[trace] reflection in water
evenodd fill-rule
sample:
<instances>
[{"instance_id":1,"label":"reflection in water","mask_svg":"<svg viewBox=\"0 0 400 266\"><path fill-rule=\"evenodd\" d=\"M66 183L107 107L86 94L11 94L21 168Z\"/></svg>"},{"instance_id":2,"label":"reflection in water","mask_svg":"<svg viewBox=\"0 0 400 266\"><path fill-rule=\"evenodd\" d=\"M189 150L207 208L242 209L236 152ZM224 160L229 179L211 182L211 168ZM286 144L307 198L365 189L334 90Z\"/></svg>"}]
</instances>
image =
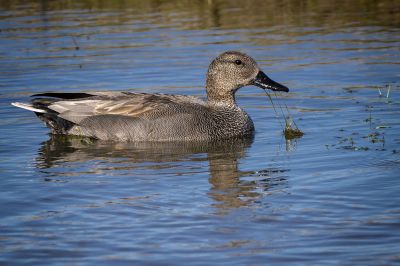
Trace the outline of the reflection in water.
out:
<instances>
[{"instance_id":1,"label":"reflection in water","mask_svg":"<svg viewBox=\"0 0 400 266\"><path fill-rule=\"evenodd\" d=\"M118 163L122 163L130 162L133 171L138 163L151 162L168 162L170 163L191 160L205 160L208 158L199 158L198 155L207 154L211 159L215 156L223 156L227 158L239 158L244 156L245 149L249 147L253 141L253 138L239 139L234 139L212 142L113 142L109 142L71 136L63 136L51 135L50 139L44 143L40 149L37 164L37 168L49 168L60 165L60 163L86 162L90 160L99 160L118 167Z\"/></svg>"},{"instance_id":2,"label":"reflection in water","mask_svg":"<svg viewBox=\"0 0 400 266\"><path fill-rule=\"evenodd\" d=\"M211 176L209 181L212 186L212 188L209 194L216 202L215 206L216 206L220 209L221 213L224 213L230 209L249 205L253 202L261 197L265 193L278 185L280 190L287 185L287 179L281 174L288 170L272 169L267 169L251 172L245 172L238 170L237 158L228 156L210 159L210 170ZM243 180L240 179L248 176L252 176L250 180Z\"/></svg>"},{"instance_id":3,"label":"reflection in water","mask_svg":"<svg viewBox=\"0 0 400 266\"><path fill-rule=\"evenodd\" d=\"M176 175L183 169L176 169L188 164L195 170L194 164L201 162L208 161L211 188L209 194L216 202L215 206L223 212L230 209L249 205L271 188L277 185L286 186L286 179L280 175L287 170L271 169L256 171L249 171L243 172L238 169L238 159L243 158L247 149L251 146L253 138L233 139L214 142L159 142L120 143L99 141L86 138L51 135L50 139L42 144L36 162L36 167L46 174L45 181L60 182L66 182L61 177L70 176L79 176L89 172L97 175L109 173L113 174L128 171L130 175L140 169L164 170L170 167ZM46 171L52 168L59 168L55 176L53 171ZM83 167L76 167L76 163L83 163ZM241 180L249 176L249 180Z\"/></svg>"},{"instance_id":4,"label":"reflection in water","mask_svg":"<svg viewBox=\"0 0 400 266\"><path fill-rule=\"evenodd\" d=\"M101 16L88 20L79 19L80 25L87 25L122 24L127 23L132 15L156 21L161 25L174 25L191 29L220 28L240 29L245 28L259 28L284 24L299 27L305 27L314 25L323 26L353 25L357 26L370 25L372 20L378 26L399 26L400 18L395 10L399 7L398 1L386 0L375 1L371 0L337 1L325 1L259 0L242 1L238 0L207 0L199 1L179 0L165 1L153 0L147 1L139 0L117 1L101 1L97 0L87 1L35 1L18 0L14 1L0 1L0 8L11 10L20 10L22 6L30 5L27 11L35 14L39 11L44 14L60 10L79 10L83 16L92 12L109 11L109 16ZM123 11L123 15L116 13Z\"/></svg>"}]
</instances>

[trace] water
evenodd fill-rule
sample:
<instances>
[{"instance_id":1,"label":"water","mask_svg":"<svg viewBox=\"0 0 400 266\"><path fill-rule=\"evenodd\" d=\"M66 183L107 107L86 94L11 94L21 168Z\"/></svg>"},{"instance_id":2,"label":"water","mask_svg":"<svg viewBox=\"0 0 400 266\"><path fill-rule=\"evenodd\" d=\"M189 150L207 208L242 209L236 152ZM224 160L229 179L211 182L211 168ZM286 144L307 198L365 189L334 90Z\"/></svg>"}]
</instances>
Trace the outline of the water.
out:
<instances>
[{"instance_id":1,"label":"water","mask_svg":"<svg viewBox=\"0 0 400 266\"><path fill-rule=\"evenodd\" d=\"M0 263L8 265L30 264L75 265L111 264L216 265L221 264L252 265L285 263L308 264L394 265L400 263L400 90L399 86L400 38L400 5L392 1L312 2L282 1L170 1L72 1L1 1L0 6L0 203ZM268 99L256 86L240 89L237 99L253 118L257 131L254 139L243 142L225 142L209 145L196 143L178 144L104 143L50 136L47 129L29 112L10 106L12 101L28 101L30 94L49 91L69 91L120 90L185 94L204 97L204 79L208 64L216 55L226 50L240 50L251 54L271 78L288 86L292 92L273 96L278 114L277 118ZM305 134L301 139L287 141L282 137L283 122L279 107L287 105L294 120Z\"/></svg>"}]
</instances>

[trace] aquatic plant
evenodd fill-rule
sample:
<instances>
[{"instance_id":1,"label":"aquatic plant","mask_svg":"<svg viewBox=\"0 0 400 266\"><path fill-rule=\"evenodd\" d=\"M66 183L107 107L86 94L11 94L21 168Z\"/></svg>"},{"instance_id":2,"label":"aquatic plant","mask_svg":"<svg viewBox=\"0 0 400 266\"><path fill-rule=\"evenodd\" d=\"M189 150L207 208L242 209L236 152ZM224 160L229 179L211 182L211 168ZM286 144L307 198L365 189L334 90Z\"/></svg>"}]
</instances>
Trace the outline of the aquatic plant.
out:
<instances>
[{"instance_id":1,"label":"aquatic plant","mask_svg":"<svg viewBox=\"0 0 400 266\"><path fill-rule=\"evenodd\" d=\"M291 114L286 104L285 103L285 108L287 115L285 114L284 110L280 104L278 103L279 108L285 121L285 126L281 125L283 129L283 136L284 134L286 140L290 140L298 138L301 138L304 134L299 128L296 123L295 123ZM270 101L274 110L276 117L278 117L278 113L275 107L274 103L270 94L265 90L264 90Z\"/></svg>"}]
</instances>

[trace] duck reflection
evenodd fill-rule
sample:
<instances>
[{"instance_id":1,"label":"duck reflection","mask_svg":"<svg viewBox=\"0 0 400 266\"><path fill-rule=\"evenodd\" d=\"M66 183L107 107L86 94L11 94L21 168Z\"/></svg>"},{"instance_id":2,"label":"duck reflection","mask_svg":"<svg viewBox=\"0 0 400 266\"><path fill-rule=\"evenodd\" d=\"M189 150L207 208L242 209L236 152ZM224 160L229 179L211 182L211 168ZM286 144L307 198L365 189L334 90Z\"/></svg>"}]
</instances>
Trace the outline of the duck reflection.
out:
<instances>
[{"instance_id":1,"label":"duck reflection","mask_svg":"<svg viewBox=\"0 0 400 266\"><path fill-rule=\"evenodd\" d=\"M71 168L71 164L83 162L86 166L83 171L87 172L87 166L96 174L104 174L104 171L115 171L126 170L133 174L138 169L149 167L153 170L178 167L175 163L191 163L194 168L202 162L208 162L211 188L208 194L215 201L214 206L222 213L238 207L247 206L264 195L272 187L278 184L286 186L287 180L281 175L287 170L278 170L270 169L258 171L239 171L238 166L238 160L244 157L247 149L251 146L253 139L249 138L232 139L214 142L152 142L124 143L106 142L76 137L51 135L50 139L41 145L36 162L36 167L47 173L46 169L61 167L66 168ZM46 178L48 182L52 178ZM74 176L80 173L73 173ZM50 176L54 176L53 172Z\"/></svg>"},{"instance_id":2,"label":"duck reflection","mask_svg":"<svg viewBox=\"0 0 400 266\"><path fill-rule=\"evenodd\" d=\"M280 169L270 168L257 171L240 171L235 157L229 159L225 158L216 158L209 160L210 168L210 176L209 181L212 186L209 194L215 201L214 205L218 208L220 214L224 214L230 211L231 209L250 205L265 195L283 191L288 187L287 180L284 173L288 171L287 169Z\"/></svg>"}]
</instances>

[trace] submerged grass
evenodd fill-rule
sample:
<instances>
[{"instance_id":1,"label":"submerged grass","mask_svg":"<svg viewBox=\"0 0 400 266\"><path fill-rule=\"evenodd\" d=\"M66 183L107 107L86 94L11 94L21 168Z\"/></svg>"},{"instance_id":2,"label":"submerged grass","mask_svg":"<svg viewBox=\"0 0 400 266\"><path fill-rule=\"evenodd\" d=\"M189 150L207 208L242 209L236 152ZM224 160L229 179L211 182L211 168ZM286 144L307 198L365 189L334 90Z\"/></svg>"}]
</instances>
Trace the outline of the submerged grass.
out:
<instances>
[{"instance_id":1,"label":"submerged grass","mask_svg":"<svg viewBox=\"0 0 400 266\"><path fill-rule=\"evenodd\" d=\"M279 108L280 109L282 114L285 121L285 126L281 125L283 129L283 133L285 137L286 140L290 140L298 138L301 138L304 134L298 127L294 121L286 104L285 103L285 107L287 114L286 116L284 110L280 104L278 104ZM278 113L272 100L271 96L268 92L264 90L270 101L274 110L276 116L278 117Z\"/></svg>"}]
</instances>

